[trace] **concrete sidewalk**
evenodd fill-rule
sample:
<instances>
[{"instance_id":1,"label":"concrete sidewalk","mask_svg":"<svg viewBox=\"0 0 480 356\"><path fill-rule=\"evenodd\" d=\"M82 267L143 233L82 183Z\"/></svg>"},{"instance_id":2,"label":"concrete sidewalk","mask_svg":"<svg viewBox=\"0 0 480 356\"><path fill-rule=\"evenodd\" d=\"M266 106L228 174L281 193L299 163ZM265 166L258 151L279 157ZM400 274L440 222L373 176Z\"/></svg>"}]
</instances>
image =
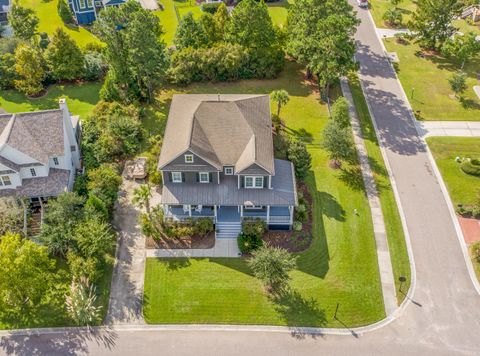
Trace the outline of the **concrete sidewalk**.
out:
<instances>
[{"instance_id":1,"label":"concrete sidewalk","mask_svg":"<svg viewBox=\"0 0 480 356\"><path fill-rule=\"evenodd\" d=\"M449 136L472 137L480 137L480 122L470 121L416 121L415 124L419 133L422 137L437 136Z\"/></svg>"},{"instance_id":2,"label":"concrete sidewalk","mask_svg":"<svg viewBox=\"0 0 480 356\"><path fill-rule=\"evenodd\" d=\"M386 315L391 315L397 308L396 291L393 272L388 244L385 224L378 192L370 165L366 148L364 142L360 124L354 104L350 88L346 79L342 77L341 82L342 93L349 103L350 115L350 120L354 136L354 141L361 168L363 180L371 212L373 223L381 285Z\"/></svg>"},{"instance_id":3,"label":"concrete sidewalk","mask_svg":"<svg viewBox=\"0 0 480 356\"><path fill-rule=\"evenodd\" d=\"M241 255L236 238L219 238L215 240L215 246L210 249L150 249L146 250L146 257L159 258L178 258L183 257L187 258L220 257L239 258Z\"/></svg>"},{"instance_id":4,"label":"concrete sidewalk","mask_svg":"<svg viewBox=\"0 0 480 356\"><path fill-rule=\"evenodd\" d=\"M383 38L388 38L395 37L396 34L407 34L411 32L407 29L396 29L380 28L376 28L376 30L378 37Z\"/></svg>"}]
</instances>

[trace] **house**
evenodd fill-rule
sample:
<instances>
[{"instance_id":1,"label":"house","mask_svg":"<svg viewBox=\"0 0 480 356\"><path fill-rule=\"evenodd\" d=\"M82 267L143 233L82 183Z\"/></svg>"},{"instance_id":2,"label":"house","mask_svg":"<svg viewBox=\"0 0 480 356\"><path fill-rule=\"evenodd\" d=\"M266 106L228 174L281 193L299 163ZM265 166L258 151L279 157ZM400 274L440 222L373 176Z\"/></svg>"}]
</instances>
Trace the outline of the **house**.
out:
<instances>
[{"instance_id":1,"label":"house","mask_svg":"<svg viewBox=\"0 0 480 356\"><path fill-rule=\"evenodd\" d=\"M28 197L33 202L56 196L65 191L70 190L73 186L76 170L80 169L79 130L78 117L70 115L65 99L60 99L59 109L15 114L0 114L0 197L7 196Z\"/></svg>"},{"instance_id":2,"label":"house","mask_svg":"<svg viewBox=\"0 0 480 356\"><path fill-rule=\"evenodd\" d=\"M7 24L8 22L7 16L11 6L11 0L0 0L0 24L3 25Z\"/></svg>"},{"instance_id":3,"label":"house","mask_svg":"<svg viewBox=\"0 0 480 356\"><path fill-rule=\"evenodd\" d=\"M108 6L118 6L126 2L126 0L69 0L69 6L73 13L77 23L81 25L89 24L95 21L100 10Z\"/></svg>"},{"instance_id":4,"label":"house","mask_svg":"<svg viewBox=\"0 0 480 356\"><path fill-rule=\"evenodd\" d=\"M274 158L269 95L192 95L184 94L173 96L158 166L164 181L161 200L166 218L181 220L191 217L211 217L216 225L217 237L236 237L241 230L241 220L253 218L263 219L271 229L291 229L293 222L293 214L297 201L296 185L292 162Z\"/></svg>"}]
</instances>

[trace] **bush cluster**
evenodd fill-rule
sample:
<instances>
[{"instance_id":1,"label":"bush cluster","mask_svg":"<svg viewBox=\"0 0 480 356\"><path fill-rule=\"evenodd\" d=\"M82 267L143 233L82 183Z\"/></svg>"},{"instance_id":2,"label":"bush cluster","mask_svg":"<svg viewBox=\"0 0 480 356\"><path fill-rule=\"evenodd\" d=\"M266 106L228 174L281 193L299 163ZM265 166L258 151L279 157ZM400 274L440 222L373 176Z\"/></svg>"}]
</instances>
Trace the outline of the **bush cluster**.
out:
<instances>
[{"instance_id":1,"label":"bush cluster","mask_svg":"<svg viewBox=\"0 0 480 356\"><path fill-rule=\"evenodd\" d=\"M240 251L244 254L250 253L263 246L263 242L262 238L267 230L267 225L263 220L259 219L255 219L251 220L244 220L242 224L242 231L239 235L237 240Z\"/></svg>"},{"instance_id":2,"label":"bush cluster","mask_svg":"<svg viewBox=\"0 0 480 356\"><path fill-rule=\"evenodd\" d=\"M480 177L480 159L465 159L462 163L460 169L467 174L471 175L478 176Z\"/></svg>"},{"instance_id":3,"label":"bush cluster","mask_svg":"<svg viewBox=\"0 0 480 356\"><path fill-rule=\"evenodd\" d=\"M216 3L202 3L201 8L202 11L205 12L212 14L215 14L220 5L220 2Z\"/></svg>"}]
</instances>

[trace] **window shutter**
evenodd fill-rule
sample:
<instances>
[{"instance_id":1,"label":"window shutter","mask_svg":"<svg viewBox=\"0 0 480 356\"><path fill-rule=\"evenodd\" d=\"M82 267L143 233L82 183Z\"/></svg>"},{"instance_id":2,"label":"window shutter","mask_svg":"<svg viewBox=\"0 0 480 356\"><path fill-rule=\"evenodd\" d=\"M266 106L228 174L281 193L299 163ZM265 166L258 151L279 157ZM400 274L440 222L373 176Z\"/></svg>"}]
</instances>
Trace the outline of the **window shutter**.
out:
<instances>
[{"instance_id":1,"label":"window shutter","mask_svg":"<svg viewBox=\"0 0 480 356\"><path fill-rule=\"evenodd\" d=\"M243 188L244 188L245 184L244 183L244 178L245 178L244 176L240 176L240 187Z\"/></svg>"},{"instance_id":2,"label":"window shutter","mask_svg":"<svg viewBox=\"0 0 480 356\"><path fill-rule=\"evenodd\" d=\"M185 182L185 174L183 171L181 174L182 178L182 182Z\"/></svg>"},{"instance_id":3,"label":"window shutter","mask_svg":"<svg viewBox=\"0 0 480 356\"><path fill-rule=\"evenodd\" d=\"M264 176L263 183L264 183L263 186L264 188L268 188L268 178L269 178L268 176Z\"/></svg>"},{"instance_id":4,"label":"window shutter","mask_svg":"<svg viewBox=\"0 0 480 356\"><path fill-rule=\"evenodd\" d=\"M199 174L197 171L196 176L196 182L199 182L200 181Z\"/></svg>"},{"instance_id":5,"label":"window shutter","mask_svg":"<svg viewBox=\"0 0 480 356\"><path fill-rule=\"evenodd\" d=\"M213 182L211 181L213 180L212 173L209 173L209 182Z\"/></svg>"},{"instance_id":6,"label":"window shutter","mask_svg":"<svg viewBox=\"0 0 480 356\"><path fill-rule=\"evenodd\" d=\"M173 182L173 176L172 172L168 172L168 176L169 182Z\"/></svg>"}]
</instances>

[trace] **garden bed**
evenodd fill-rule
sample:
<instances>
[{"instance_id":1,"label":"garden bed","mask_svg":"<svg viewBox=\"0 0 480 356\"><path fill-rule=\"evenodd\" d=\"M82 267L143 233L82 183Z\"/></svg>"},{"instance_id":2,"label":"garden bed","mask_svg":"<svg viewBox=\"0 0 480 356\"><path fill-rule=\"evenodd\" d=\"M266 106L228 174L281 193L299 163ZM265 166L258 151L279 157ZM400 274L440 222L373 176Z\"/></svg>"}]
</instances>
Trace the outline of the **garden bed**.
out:
<instances>
[{"instance_id":1,"label":"garden bed","mask_svg":"<svg viewBox=\"0 0 480 356\"><path fill-rule=\"evenodd\" d=\"M303 223L303 227L301 231L288 230L290 231L270 230L264 235L263 240L267 245L284 248L290 252L301 252L306 250L310 247L312 240L312 198L307 187L303 182L299 182L297 188L304 198L307 203L307 221Z\"/></svg>"},{"instance_id":2,"label":"garden bed","mask_svg":"<svg viewBox=\"0 0 480 356\"><path fill-rule=\"evenodd\" d=\"M159 240L148 237L146 239L146 248L149 249L209 249L214 247L215 243L215 230L203 236L187 236L179 238L163 238Z\"/></svg>"}]
</instances>

